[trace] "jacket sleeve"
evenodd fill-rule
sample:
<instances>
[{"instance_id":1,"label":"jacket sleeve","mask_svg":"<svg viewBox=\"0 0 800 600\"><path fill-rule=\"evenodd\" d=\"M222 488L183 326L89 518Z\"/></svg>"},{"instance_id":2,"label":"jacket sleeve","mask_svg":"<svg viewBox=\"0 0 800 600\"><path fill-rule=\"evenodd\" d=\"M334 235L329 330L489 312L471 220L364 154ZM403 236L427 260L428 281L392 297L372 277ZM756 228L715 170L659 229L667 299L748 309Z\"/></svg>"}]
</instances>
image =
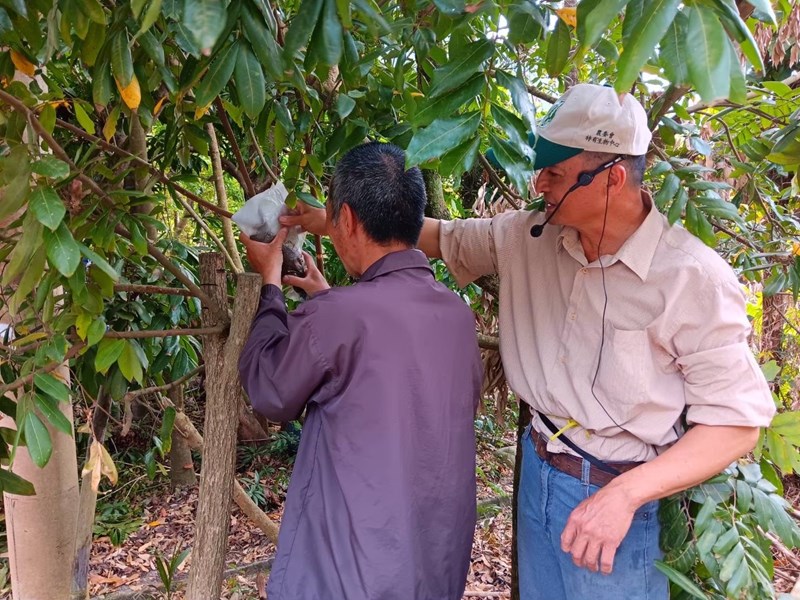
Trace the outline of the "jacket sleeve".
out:
<instances>
[{"instance_id":1,"label":"jacket sleeve","mask_svg":"<svg viewBox=\"0 0 800 600\"><path fill-rule=\"evenodd\" d=\"M260 303L247 341L239 360L240 382L250 398L254 410L271 420L281 422L297 419L308 401L332 372L320 351L319 343L312 330L313 322L313 311L303 311L302 316L289 316L286 311L283 294L274 284L262 287Z\"/></svg>"}]
</instances>

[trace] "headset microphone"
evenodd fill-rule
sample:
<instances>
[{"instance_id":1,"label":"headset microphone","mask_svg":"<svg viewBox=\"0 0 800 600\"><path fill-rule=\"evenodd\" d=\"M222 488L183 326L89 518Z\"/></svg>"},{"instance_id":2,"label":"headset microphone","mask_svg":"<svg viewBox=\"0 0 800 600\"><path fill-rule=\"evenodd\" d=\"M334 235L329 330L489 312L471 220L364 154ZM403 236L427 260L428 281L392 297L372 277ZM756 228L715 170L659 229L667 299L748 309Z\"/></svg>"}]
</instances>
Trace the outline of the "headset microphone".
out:
<instances>
[{"instance_id":1,"label":"headset microphone","mask_svg":"<svg viewBox=\"0 0 800 600\"><path fill-rule=\"evenodd\" d=\"M545 226L552 218L560 208L563 203L570 194L578 188L590 185L596 175L612 167L616 164L624 160L625 156L618 156L613 159L590 171L586 171L582 172L578 175L576 183L572 185L562 197L551 214L540 224L536 224L531 227L530 234L532 237L537 238L541 236L544 230Z\"/></svg>"}]
</instances>

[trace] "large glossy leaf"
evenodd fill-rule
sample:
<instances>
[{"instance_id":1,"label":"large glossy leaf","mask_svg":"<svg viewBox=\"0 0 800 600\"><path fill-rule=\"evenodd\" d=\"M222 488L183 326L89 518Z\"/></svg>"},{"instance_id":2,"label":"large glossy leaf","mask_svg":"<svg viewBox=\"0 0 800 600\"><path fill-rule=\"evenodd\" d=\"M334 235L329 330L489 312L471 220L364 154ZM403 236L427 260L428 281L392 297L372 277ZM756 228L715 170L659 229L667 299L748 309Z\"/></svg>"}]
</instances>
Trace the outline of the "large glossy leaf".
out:
<instances>
[{"instance_id":1,"label":"large glossy leaf","mask_svg":"<svg viewBox=\"0 0 800 600\"><path fill-rule=\"evenodd\" d=\"M496 104L491 104L491 113L495 121L502 129L506 134L514 147L524 156L532 158L531 149L528 144L528 132L524 124L521 119L509 111Z\"/></svg>"},{"instance_id":2,"label":"large glossy leaf","mask_svg":"<svg viewBox=\"0 0 800 600\"><path fill-rule=\"evenodd\" d=\"M44 234L44 242L49 263L64 276L69 277L74 273L80 262L80 249L66 224L62 221L56 230L52 231L45 229Z\"/></svg>"},{"instance_id":3,"label":"large glossy leaf","mask_svg":"<svg viewBox=\"0 0 800 600\"><path fill-rule=\"evenodd\" d=\"M706 600L708 597L704 591L698 587L696 583L686 575L676 570L659 560L655 560L655 564L656 568L666 575L668 579L693 597L699 600Z\"/></svg>"},{"instance_id":4,"label":"large glossy leaf","mask_svg":"<svg viewBox=\"0 0 800 600\"><path fill-rule=\"evenodd\" d=\"M134 346L135 342L132 340L125 340L125 343L118 359L118 363L120 370L125 378L130 382L137 381L141 383L143 380L143 374L142 365L138 354Z\"/></svg>"},{"instance_id":5,"label":"large glossy leaf","mask_svg":"<svg viewBox=\"0 0 800 600\"><path fill-rule=\"evenodd\" d=\"M440 173L445 176L458 176L467 171L471 170L477 157L480 145L480 137L475 137L474 139L466 141L448 152L441 158L440 167Z\"/></svg>"},{"instance_id":6,"label":"large glossy leaf","mask_svg":"<svg viewBox=\"0 0 800 600\"><path fill-rule=\"evenodd\" d=\"M125 340L119 339L112 339L106 338L99 343L95 360L95 369L101 373L106 373L110 366L116 362L125 348Z\"/></svg>"},{"instance_id":7,"label":"large glossy leaf","mask_svg":"<svg viewBox=\"0 0 800 600\"><path fill-rule=\"evenodd\" d=\"M234 72L237 93L243 109L251 118L255 119L264 107L266 100L266 86L261 64L245 43L239 49Z\"/></svg>"},{"instance_id":8,"label":"large glossy leaf","mask_svg":"<svg viewBox=\"0 0 800 600\"><path fill-rule=\"evenodd\" d=\"M62 201L56 192L52 188L39 186L35 189L31 195L29 206L37 220L53 232L60 225L66 213L66 209Z\"/></svg>"},{"instance_id":9,"label":"large glossy leaf","mask_svg":"<svg viewBox=\"0 0 800 600\"><path fill-rule=\"evenodd\" d=\"M309 55L313 55L315 61L329 66L338 64L342 55L343 45L343 32L336 6L336 0L323 0L323 7L309 46Z\"/></svg>"},{"instance_id":10,"label":"large glossy leaf","mask_svg":"<svg viewBox=\"0 0 800 600\"><path fill-rule=\"evenodd\" d=\"M438 119L425 128L416 132L409 145L406 152L406 164L407 168L424 163L428 161L441 156L454 147L460 144L475 133L481 121L481 113L473 112L458 117Z\"/></svg>"},{"instance_id":11,"label":"large glossy leaf","mask_svg":"<svg viewBox=\"0 0 800 600\"><path fill-rule=\"evenodd\" d=\"M527 197L529 180L533 175L533 161L519 154L516 149L508 142L493 134L491 136L491 147L498 162L511 179L517 191L523 198Z\"/></svg>"},{"instance_id":12,"label":"large glossy leaf","mask_svg":"<svg viewBox=\"0 0 800 600\"><path fill-rule=\"evenodd\" d=\"M185 0L183 18L183 24L190 33L198 47L206 54L213 48L225 28L226 22L226 10L224 0Z\"/></svg>"},{"instance_id":13,"label":"large glossy leaf","mask_svg":"<svg viewBox=\"0 0 800 600\"><path fill-rule=\"evenodd\" d=\"M204 78L195 93L195 99L198 107L204 107L209 105L218 96L230 79L234 70L239 49L239 42L234 42L220 53L214 60Z\"/></svg>"},{"instance_id":14,"label":"large glossy leaf","mask_svg":"<svg viewBox=\"0 0 800 600\"><path fill-rule=\"evenodd\" d=\"M43 468L47 463L52 453L52 444L51 437L49 432L35 412L31 410L25 415L25 419L24 427L26 446L32 460L38 467Z\"/></svg>"},{"instance_id":15,"label":"large glossy leaf","mask_svg":"<svg viewBox=\"0 0 800 600\"><path fill-rule=\"evenodd\" d=\"M54 427L60 431L68 435L72 436L72 427L70 421L61 411L56 401L50 397L39 394L36 394L36 405L41 412Z\"/></svg>"},{"instance_id":16,"label":"large glossy leaf","mask_svg":"<svg viewBox=\"0 0 800 600\"><path fill-rule=\"evenodd\" d=\"M245 15L242 19L242 24L251 44L251 48L260 61L262 66L272 78L276 80L281 78L282 74L281 67L281 51L277 44L274 36L269 30L261 18L252 11L245 11Z\"/></svg>"},{"instance_id":17,"label":"large glossy leaf","mask_svg":"<svg viewBox=\"0 0 800 600\"><path fill-rule=\"evenodd\" d=\"M111 63L114 76L123 88L129 86L134 74L133 64L127 29L123 29L113 37L111 45Z\"/></svg>"},{"instance_id":18,"label":"large glossy leaf","mask_svg":"<svg viewBox=\"0 0 800 600\"><path fill-rule=\"evenodd\" d=\"M495 75L499 84L510 92L513 104L522 117L531 132L534 132L536 128L535 115L535 109L529 93L524 81L521 76L514 76L504 71L497 71Z\"/></svg>"},{"instance_id":19,"label":"large glossy leaf","mask_svg":"<svg viewBox=\"0 0 800 600\"><path fill-rule=\"evenodd\" d=\"M692 4L687 7L688 23L686 45L691 50L688 54L688 70L691 82L704 101L708 102L727 97L730 90L730 58L727 47L727 35L714 10L703 4Z\"/></svg>"},{"instance_id":20,"label":"large glossy leaf","mask_svg":"<svg viewBox=\"0 0 800 600\"><path fill-rule=\"evenodd\" d=\"M450 57L450 62L436 69L433 74L431 85L428 91L429 97L435 97L460 86L473 76L480 68L483 63L491 56L494 50L494 43L485 39L480 39L470 46L469 50L460 56Z\"/></svg>"},{"instance_id":21,"label":"large glossy leaf","mask_svg":"<svg viewBox=\"0 0 800 600\"><path fill-rule=\"evenodd\" d=\"M95 266L108 276L111 280L115 282L119 279L119 275L113 267L101 256L82 243L78 242L78 245L82 254Z\"/></svg>"},{"instance_id":22,"label":"large glossy leaf","mask_svg":"<svg viewBox=\"0 0 800 600\"><path fill-rule=\"evenodd\" d=\"M36 388L48 396L59 402L69 402L70 389L60 380L51 374L47 373L37 374L34 378L34 384Z\"/></svg>"},{"instance_id":23,"label":"large glossy leaf","mask_svg":"<svg viewBox=\"0 0 800 600\"><path fill-rule=\"evenodd\" d=\"M561 74L568 60L571 44L571 36L569 27L563 20L558 19L553 33L548 41L546 60L546 66L548 74L552 77L556 77Z\"/></svg>"},{"instance_id":24,"label":"large glossy leaf","mask_svg":"<svg viewBox=\"0 0 800 600\"><path fill-rule=\"evenodd\" d=\"M627 48L631 36L636 30L639 21L645 13L648 2L648 0L630 0L626 6L622 31L622 47Z\"/></svg>"},{"instance_id":25,"label":"large glossy leaf","mask_svg":"<svg viewBox=\"0 0 800 600\"><path fill-rule=\"evenodd\" d=\"M767 16L769 20L773 25L777 26L777 21L775 13L772 4L771 0L747 0L747 2L755 7L762 14Z\"/></svg>"},{"instance_id":26,"label":"large glossy leaf","mask_svg":"<svg viewBox=\"0 0 800 600\"><path fill-rule=\"evenodd\" d=\"M545 19L543 14L539 8L534 3L526 0L510 5L508 13L508 20L509 30L508 39L513 44L527 44L533 42L541 36L544 30L545 24Z\"/></svg>"},{"instance_id":27,"label":"large glossy leaf","mask_svg":"<svg viewBox=\"0 0 800 600\"><path fill-rule=\"evenodd\" d=\"M22 234L9 256L8 262L3 270L2 277L0 284L7 285L13 281L27 266L35 252L41 247L42 243L43 227L30 211L25 217L23 221Z\"/></svg>"},{"instance_id":28,"label":"large glossy leaf","mask_svg":"<svg viewBox=\"0 0 800 600\"><path fill-rule=\"evenodd\" d=\"M676 85L683 85L689 82L688 59L688 47L686 43L688 28L688 18L683 11L679 11L670 25L660 43L660 62L670 82Z\"/></svg>"},{"instance_id":29,"label":"large glossy leaf","mask_svg":"<svg viewBox=\"0 0 800 600\"><path fill-rule=\"evenodd\" d=\"M51 156L46 156L31 165L31 170L36 173L57 180L66 178L69 174L69 165L55 157Z\"/></svg>"},{"instance_id":30,"label":"large glossy leaf","mask_svg":"<svg viewBox=\"0 0 800 600\"><path fill-rule=\"evenodd\" d=\"M27 496L31 496L35 494L35 490L33 484L10 471L4 468L0 470L0 488L4 493Z\"/></svg>"},{"instance_id":31,"label":"large glossy leaf","mask_svg":"<svg viewBox=\"0 0 800 600\"><path fill-rule=\"evenodd\" d=\"M603 33L607 30L610 23L626 6L629 0L583 0L578 4L577 13L577 25L576 30L579 42L583 50L594 46L600 39Z\"/></svg>"},{"instance_id":32,"label":"large glossy leaf","mask_svg":"<svg viewBox=\"0 0 800 600\"><path fill-rule=\"evenodd\" d=\"M754 68L762 72L764 71L763 59L756 43L748 27L741 18L735 0L714 0L713 5L720 17L722 23L732 38L739 42L742 52ZM735 60L738 64L738 55Z\"/></svg>"},{"instance_id":33,"label":"large glossy leaf","mask_svg":"<svg viewBox=\"0 0 800 600\"><path fill-rule=\"evenodd\" d=\"M637 22L619 59L617 77L615 84L615 89L620 92L629 90L631 86L637 79L642 68L653 54L656 46L666 33L676 14L681 0L650 0L647 4L647 9Z\"/></svg>"},{"instance_id":34,"label":"large glossy leaf","mask_svg":"<svg viewBox=\"0 0 800 600\"><path fill-rule=\"evenodd\" d=\"M296 15L292 19L289 24L289 28L284 41L284 53L287 58L295 57L303 47L307 45L318 20L323 4L323 0L303 0Z\"/></svg>"},{"instance_id":35,"label":"large glossy leaf","mask_svg":"<svg viewBox=\"0 0 800 600\"><path fill-rule=\"evenodd\" d=\"M481 73L477 73L460 87L450 92L424 101L413 116L412 122L417 127L424 126L436 119L451 116L474 99L485 88L485 76Z\"/></svg>"}]
</instances>

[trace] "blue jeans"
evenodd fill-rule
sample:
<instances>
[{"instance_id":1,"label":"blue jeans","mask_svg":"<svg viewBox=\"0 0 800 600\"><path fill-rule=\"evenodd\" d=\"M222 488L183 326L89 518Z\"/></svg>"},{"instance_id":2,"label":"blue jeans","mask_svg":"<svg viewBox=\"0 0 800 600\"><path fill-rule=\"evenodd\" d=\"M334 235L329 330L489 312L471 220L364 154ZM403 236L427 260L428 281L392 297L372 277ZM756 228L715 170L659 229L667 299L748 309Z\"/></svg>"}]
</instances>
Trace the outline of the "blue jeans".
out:
<instances>
[{"instance_id":1,"label":"blue jeans","mask_svg":"<svg viewBox=\"0 0 800 600\"><path fill-rule=\"evenodd\" d=\"M654 567L654 561L662 557L659 544L658 500L644 505L636 512L630 530L615 554L612 574L607 575L578 567L573 563L571 555L560 550L560 537L572 510L584 499L598 491L599 487L588 484L589 462L584 460L582 481L564 473L541 460L534 449L529 425L522 436L523 460L519 491L517 540L520 594L521 600L668 600L668 579Z\"/></svg>"}]
</instances>

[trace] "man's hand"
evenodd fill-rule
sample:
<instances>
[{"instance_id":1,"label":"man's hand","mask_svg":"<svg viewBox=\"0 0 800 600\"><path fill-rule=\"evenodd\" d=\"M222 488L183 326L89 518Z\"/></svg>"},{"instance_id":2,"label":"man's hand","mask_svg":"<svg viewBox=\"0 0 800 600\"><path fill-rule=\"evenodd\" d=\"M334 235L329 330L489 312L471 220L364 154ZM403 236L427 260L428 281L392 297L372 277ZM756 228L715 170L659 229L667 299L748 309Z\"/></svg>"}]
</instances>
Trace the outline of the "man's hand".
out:
<instances>
[{"instance_id":1,"label":"man's hand","mask_svg":"<svg viewBox=\"0 0 800 600\"><path fill-rule=\"evenodd\" d=\"M327 235L326 212L324 208L315 208L308 205L301 201L297 202L297 214L285 215L279 218L280 224L285 227L300 226L303 230L316 235Z\"/></svg>"},{"instance_id":2,"label":"man's hand","mask_svg":"<svg viewBox=\"0 0 800 600\"><path fill-rule=\"evenodd\" d=\"M571 553L575 564L595 572L599 570L606 575L612 572L614 557L617 549L628 532L636 509L625 496L622 486L615 486L611 483L580 503L572 512L561 536L561 547L564 552Z\"/></svg>"},{"instance_id":3,"label":"man's hand","mask_svg":"<svg viewBox=\"0 0 800 600\"><path fill-rule=\"evenodd\" d=\"M291 275L284 276L283 283L289 285L302 289L310 296L319 292L331 288L318 268L314 259L310 254L304 251L303 254L305 261L307 271L305 277L299 277Z\"/></svg>"},{"instance_id":4,"label":"man's hand","mask_svg":"<svg viewBox=\"0 0 800 600\"><path fill-rule=\"evenodd\" d=\"M246 249L249 261L253 269L261 275L265 285L271 284L281 288L281 271L283 262L282 247L287 235L287 229L282 227L271 243L263 243L253 240L244 233L240 233L240 238Z\"/></svg>"}]
</instances>

